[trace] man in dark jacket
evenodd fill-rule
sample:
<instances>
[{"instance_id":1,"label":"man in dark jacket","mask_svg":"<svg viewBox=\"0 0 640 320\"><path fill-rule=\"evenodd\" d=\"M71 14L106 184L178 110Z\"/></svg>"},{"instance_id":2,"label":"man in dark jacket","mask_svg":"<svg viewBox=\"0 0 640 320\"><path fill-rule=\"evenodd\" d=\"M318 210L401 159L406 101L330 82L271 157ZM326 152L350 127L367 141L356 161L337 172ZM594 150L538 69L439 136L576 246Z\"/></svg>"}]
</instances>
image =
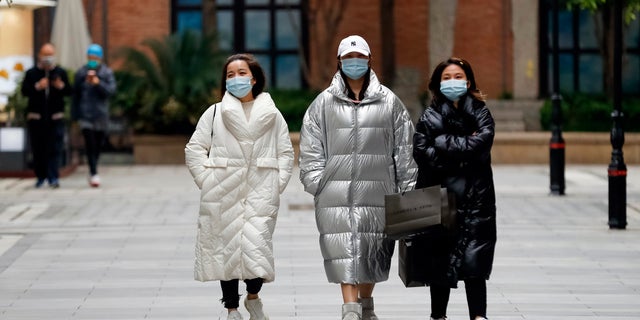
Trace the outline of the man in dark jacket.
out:
<instances>
[{"instance_id":1,"label":"man in dark jacket","mask_svg":"<svg viewBox=\"0 0 640 320\"><path fill-rule=\"evenodd\" d=\"M84 137L85 145L85 151L90 172L89 183L92 187L99 187L100 181L97 170L97 166L101 148L106 138L109 120L109 98L116 92L116 84L114 75L111 69L102 63L103 55L102 47L96 44L91 44L87 51L88 63L77 71L75 75L73 103L72 104L72 120L77 121Z\"/></svg>"},{"instance_id":2,"label":"man in dark jacket","mask_svg":"<svg viewBox=\"0 0 640 320\"><path fill-rule=\"evenodd\" d=\"M52 188L59 188L59 169L63 147L64 131L64 109L65 105L64 96L70 95L72 91L66 71L55 64L55 49L52 44L48 43L42 46L39 52L37 64L26 72L21 89L22 94L28 98L28 104L26 117L33 158L33 166L37 178L36 187L41 187L46 179Z\"/></svg>"}]
</instances>

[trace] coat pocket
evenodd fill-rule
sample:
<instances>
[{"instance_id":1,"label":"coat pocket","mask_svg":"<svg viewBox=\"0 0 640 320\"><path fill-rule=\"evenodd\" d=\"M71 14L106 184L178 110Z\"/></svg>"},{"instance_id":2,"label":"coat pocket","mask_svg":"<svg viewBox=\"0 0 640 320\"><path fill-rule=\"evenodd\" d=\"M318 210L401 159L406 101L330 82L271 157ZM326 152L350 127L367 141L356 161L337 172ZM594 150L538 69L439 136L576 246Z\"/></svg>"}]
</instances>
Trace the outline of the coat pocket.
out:
<instances>
[{"instance_id":1,"label":"coat pocket","mask_svg":"<svg viewBox=\"0 0 640 320\"><path fill-rule=\"evenodd\" d=\"M277 158L268 158L264 157L262 158L256 158L256 165L257 169L256 176L257 180L256 182L256 190L259 190L263 198L266 199L267 203L278 208L279 204L279 194L280 196L279 187L279 167Z\"/></svg>"},{"instance_id":2,"label":"coat pocket","mask_svg":"<svg viewBox=\"0 0 640 320\"><path fill-rule=\"evenodd\" d=\"M228 159L226 158L208 158L203 164L204 167L211 168L226 168L228 165Z\"/></svg>"},{"instance_id":3,"label":"coat pocket","mask_svg":"<svg viewBox=\"0 0 640 320\"><path fill-rule=\"evenodd\" d=\"M257 158L257 162L256 164L258 168L270 168L279 169L278 162L277 158Z\"/></svg>"},{"instance_id":4,"label":"coat pocket","mask_svg":"<svg viewBox=\"0 0 640 320\"><path fill-rule=\"evenodd\" d=\"M228 158L208 158L202 164L205 169L201 175L197 178L203 192L205 193L210 191L219 184L220 179L224 179L226 175L225 172L228 165Z\"/></svg>"}]
</instances>

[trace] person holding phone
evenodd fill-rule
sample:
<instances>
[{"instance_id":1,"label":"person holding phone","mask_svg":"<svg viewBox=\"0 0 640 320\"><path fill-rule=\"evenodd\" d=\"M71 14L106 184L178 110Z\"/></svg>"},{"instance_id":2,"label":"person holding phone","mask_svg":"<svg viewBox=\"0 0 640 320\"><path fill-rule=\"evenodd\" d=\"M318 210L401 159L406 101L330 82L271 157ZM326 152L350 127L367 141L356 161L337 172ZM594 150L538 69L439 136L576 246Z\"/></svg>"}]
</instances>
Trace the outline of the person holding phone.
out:
<instances>
[{"instance_id":1,"label":"person holding phone","mask_svg":"<svg viewBox=\"0 0 640 320\"><path fill-rule=\"evenodd\" d=\"M26 114L27 125L33 158L33 168L37 179L35 187L40 189L46 180L51 188L59 188L59 168L61 161L65 128L63 118L64 118L65 104L64 97L70 95L72 90L68 80L67 72L62 68L56 65L55 56L55 47L50 43L46 43L39 49L37 65L26 72L21 88L21 93L29 99Z\"/></svg>"},{"instance_id":2,"label":"person holding phone","mask_svg":"<svg viewBox=\"0 0 640 320\"><path fill-rule=\"evenodd\" d=\"M72 120L77 121L84 139L86 157L89 167L89 183L91 187L99 187L101 183L97 168L101 149L107 137L109 121L109 99L116 91L116 83L113 71L103 63L103 48L97 44L91 44L87 51L88 62L75 73L74 92L72 104Z\"/></svg>"}]
</instances>

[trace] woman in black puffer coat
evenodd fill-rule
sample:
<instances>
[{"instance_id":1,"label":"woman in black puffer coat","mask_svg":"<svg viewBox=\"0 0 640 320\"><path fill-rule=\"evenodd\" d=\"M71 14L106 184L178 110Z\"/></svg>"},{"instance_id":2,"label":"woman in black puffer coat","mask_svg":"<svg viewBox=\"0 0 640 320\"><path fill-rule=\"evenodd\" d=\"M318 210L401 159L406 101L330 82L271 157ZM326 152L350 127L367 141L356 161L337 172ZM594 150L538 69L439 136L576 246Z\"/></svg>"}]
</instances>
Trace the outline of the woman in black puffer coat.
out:
<instances>
[{"instance_id":1,"label":"woman in black puffer coat","mask_svg":"<svg viewBox=\"0 0 640 320\"><path fill-rule=\"evenodd\" d=\"M496 205L490 154L494 136L494 121L484 101L484 96L477 87L473 72L468 62L458 58L451 58L436 66L429 83L429 88L432 94L432 102L422 115L416 127L413 156L419 167L416 189L439 184L455 194L457 210L457 225L454 230L434 229L427 237L432 240L427 251L432 267L428 276L431 294L431 319L446 319L446 311L450 289L457 287L458 280L464 280L466 289L470 320L486 319L486 282L491 274L496 240Z\"/></svg>"}]
</instances>

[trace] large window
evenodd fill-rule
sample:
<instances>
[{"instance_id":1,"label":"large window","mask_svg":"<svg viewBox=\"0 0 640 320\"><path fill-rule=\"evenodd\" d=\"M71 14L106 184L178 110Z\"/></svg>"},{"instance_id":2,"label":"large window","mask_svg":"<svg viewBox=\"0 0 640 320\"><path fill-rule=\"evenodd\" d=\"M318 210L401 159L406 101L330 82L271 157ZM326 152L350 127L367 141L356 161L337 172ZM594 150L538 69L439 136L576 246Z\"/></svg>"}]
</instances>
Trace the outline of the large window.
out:
<instances>
[{"instance_id":1,"label":"large window","mask_svg":"<svg viewBox=\"0 0 640 320\"><path fill-rule=\"evenodd\" d=\"M220 48L231 53L247 52L254 54L264 68L270 86L280 88L300 88L304 86L300 60L300 49L306 42L306 22L303 13L303 7L305 0L215 0L215 7L216 16L215 20L217 33L220 40ZM201 30L208 17L203 16L203 0L173 0L173 30L179 31L191 28Z\"/></svg>"},{"instance_id":2,"label":"large window","mask_svg":"<svg viewBox=\"0 0 640 320\"><path fill-rule=\"evenodd\" d=\"M564 1L560 1L558 14L559 70L560 91L565 93L578 92L599 94L604 92L604 75L603 68L605 64L601 55L597 37L596 16L589 11L576 9L568 10ZM541 29L540 36L540 81L541 95L548 96L553 92L553 42L553 12L551 0L540 0ZM636 95L640 94L640 19L636 19L628 26L624 28L625 54L623 58L623 93Z\"/></svg>"}]
</instances>

